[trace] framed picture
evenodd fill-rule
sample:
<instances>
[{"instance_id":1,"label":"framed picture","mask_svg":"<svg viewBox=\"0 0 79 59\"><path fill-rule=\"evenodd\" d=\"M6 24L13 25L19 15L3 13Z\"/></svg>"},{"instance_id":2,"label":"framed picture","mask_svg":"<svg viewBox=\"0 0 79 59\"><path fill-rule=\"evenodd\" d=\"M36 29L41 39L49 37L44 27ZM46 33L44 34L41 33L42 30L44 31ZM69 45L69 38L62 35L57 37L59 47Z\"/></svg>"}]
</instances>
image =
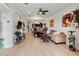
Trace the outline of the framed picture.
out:
<instances>
[{"instance_id":1,"label":"framed picture","mask_svg":"<svg viewBox=\"0 0 79 59\"><path fill-rule=\"evenodd\" d=\"M71 27L71 24L73 20L74 16L74 14L73 13L69 13L65 15L64 15L62 19L62 26L65 27Z\"/></svg>"},{"instance_id":2,"label":"framed picture","mask_svg":"<svg viewBox=\"0 0 79 59\"><path fill-rule=\"evenodd\" d=\"M54 27L54 19L53 19L51 20L50 21L50 27Z\"/></svg>"}]
</instances>

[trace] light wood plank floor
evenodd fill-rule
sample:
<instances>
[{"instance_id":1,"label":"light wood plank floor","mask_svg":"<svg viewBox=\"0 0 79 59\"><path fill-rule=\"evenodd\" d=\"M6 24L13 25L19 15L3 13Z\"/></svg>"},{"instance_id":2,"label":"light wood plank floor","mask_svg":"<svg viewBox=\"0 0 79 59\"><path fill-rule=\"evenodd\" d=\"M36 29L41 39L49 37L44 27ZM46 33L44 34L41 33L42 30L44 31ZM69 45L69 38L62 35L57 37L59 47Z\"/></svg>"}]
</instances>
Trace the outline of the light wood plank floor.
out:
<instances>
[{"instance_id":1,"label":"light wood plank floor","mask_svg":"<svg viewBox=\"0 0 79 59\"><path fill-rule=\"evenodd\" d=\"M66 45L67 44L60 44L56 45L55 43L51 42L46 42L48 43L42 42L43 41L39 38L32 37L34 36L30 34L32 33L28 33L26 36L26 38L23 43L20 44L15 46L14 48L4 49L0 49L0 55L5 56L78 56L79 54L78 50L77 52L70 51Z\"/></svg>"}]
</instances>

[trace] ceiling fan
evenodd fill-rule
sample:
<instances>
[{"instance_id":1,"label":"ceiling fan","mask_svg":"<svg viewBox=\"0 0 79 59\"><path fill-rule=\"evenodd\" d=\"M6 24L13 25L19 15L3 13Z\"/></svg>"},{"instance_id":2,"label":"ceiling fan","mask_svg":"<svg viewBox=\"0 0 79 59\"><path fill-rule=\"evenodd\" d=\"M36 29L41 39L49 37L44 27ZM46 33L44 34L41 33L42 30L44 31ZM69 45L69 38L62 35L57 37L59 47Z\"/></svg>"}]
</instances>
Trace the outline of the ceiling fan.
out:
<instances>
[{"instance_id":1,"label":"ceiling fan","mask_svg":"<svg viewBox=\"0 0 79 59\"><path fill-rule=\"evenodd\" d=\"M39 10L37 14L39 15L40 13L44 15L47 15L45 14L49 11L48 10L44 10L41 8L39 8Z\"/></svg>"}]
</instances>

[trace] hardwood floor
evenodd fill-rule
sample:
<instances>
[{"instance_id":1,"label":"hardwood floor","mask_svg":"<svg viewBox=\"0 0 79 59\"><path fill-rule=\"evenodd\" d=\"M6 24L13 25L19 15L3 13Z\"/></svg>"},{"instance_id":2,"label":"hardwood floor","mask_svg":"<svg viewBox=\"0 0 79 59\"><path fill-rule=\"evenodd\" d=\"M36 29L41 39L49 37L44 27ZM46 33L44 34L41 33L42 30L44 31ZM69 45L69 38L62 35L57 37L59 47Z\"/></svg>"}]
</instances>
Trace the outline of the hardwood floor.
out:
<instances>
[{"instance_id":1,"label":"hardwood floor","mask_svg":"<svg viewBox=\"0 0 79 59\"><path fill-rule=\"evenodd\" d=\"M43 41L39 38L36 38L31 35L31 33L28 33L26 36L26 38L23 43L20 44L15 46L15 47L7 49L0 49L0 55L5 56L79 56L79 52L78 51L76 52L70 51L66 45L67 44L60 44L56 45L55 43L51 42L41 42Z\"/></svg>"}]
</instances>

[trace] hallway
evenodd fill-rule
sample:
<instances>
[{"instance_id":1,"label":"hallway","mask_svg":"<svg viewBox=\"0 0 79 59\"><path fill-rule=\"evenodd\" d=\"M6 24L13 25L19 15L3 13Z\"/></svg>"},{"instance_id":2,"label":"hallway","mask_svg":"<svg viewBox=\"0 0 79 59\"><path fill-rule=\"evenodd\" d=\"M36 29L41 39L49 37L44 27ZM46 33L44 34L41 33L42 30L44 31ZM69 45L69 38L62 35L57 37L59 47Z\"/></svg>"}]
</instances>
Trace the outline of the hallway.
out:
<instances>
[{"instance_id":1,"label":"hallway","mask_svg":"<svg viewBox=\"0 0 79 59\"><path fill-rule=\"evenodd\" d=\"M65 44L59 44L57 45L52 42L45 42L47 43L43 42L41 42L43 41L38 38L32 37L34 36L30 34L32 33L27 33L26 38L23 43L19 44L20 45L15 46L12 48L4 49L0 49L0 55L10 56L8 55L12 56L16 55L14 56L21 56L19 55L24 56L75 56L79 55L79 52L74 52L69 50L68 47L67 48Z\"/></svg>"}]
</instances>

